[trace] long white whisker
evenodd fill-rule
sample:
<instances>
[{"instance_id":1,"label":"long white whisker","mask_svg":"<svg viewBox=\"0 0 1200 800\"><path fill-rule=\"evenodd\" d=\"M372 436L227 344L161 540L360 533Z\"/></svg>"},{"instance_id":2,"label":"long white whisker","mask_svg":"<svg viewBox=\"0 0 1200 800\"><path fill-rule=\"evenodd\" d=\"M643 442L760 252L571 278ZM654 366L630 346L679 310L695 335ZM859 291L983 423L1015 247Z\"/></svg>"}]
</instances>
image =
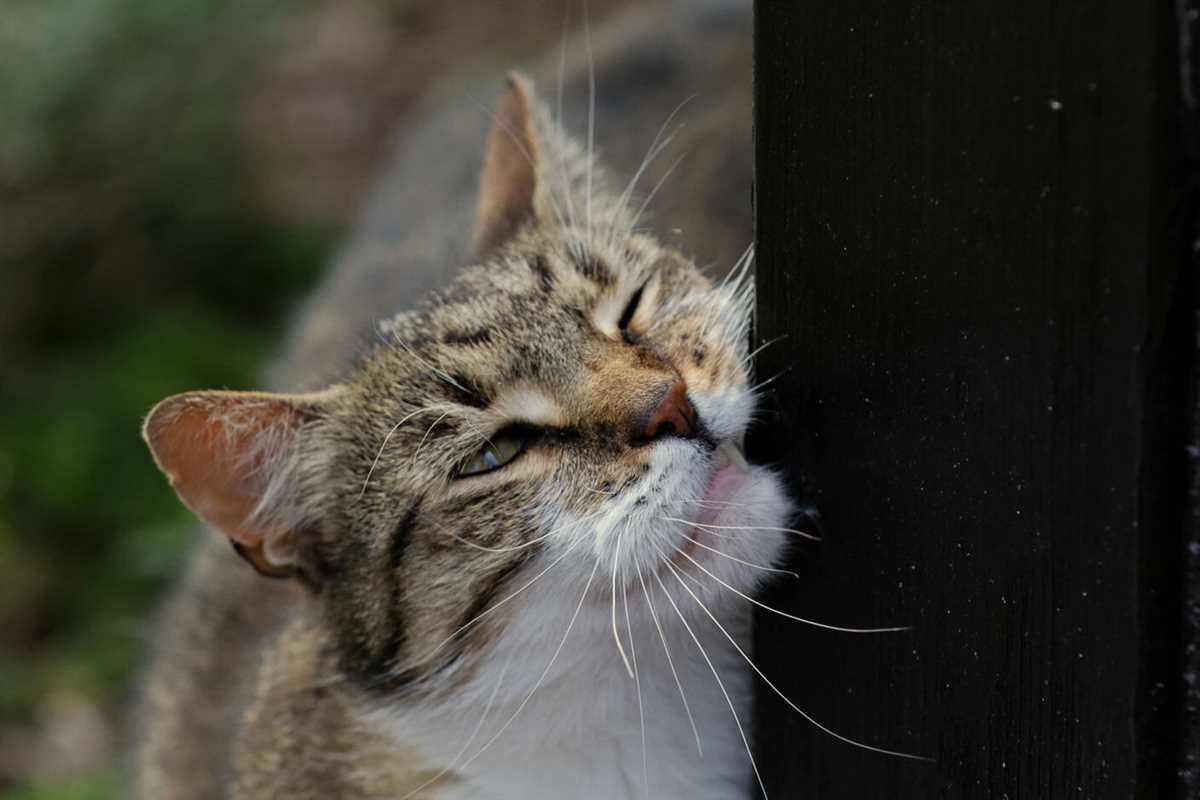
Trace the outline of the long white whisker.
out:
<instances>
[{"instance_id":1,"label":"long white whisker","mask_svg":"<svg viewBox=\"0 0 1200 800\"><path fill-rule=\"evenodd\" d=\"M639 561L635 560L635 565L644 596L653 621L663 646L670 670L678 689L688 720L693 732L699 757L703 759L703 751L700 736L680 679L677 672L662 628L645 582Z\"/></svg>"},{"instance_id":2,"label":"long white whisker","mask_svg":"<svg viewBox=\"0 0 1200 800\"><path fill-rule=\"evenodd\" d=\"M783 334L763 343L748 354L743 360L743 365L748 365L756 355L771 346L787 338L788 334Z\"/></svg>"},{"instance_id":3,"label":"long white whisker","mask_svg":"<svg viewBox=\"0 0 1200 800\"><path fill-rule=\"evenodd\" d=\"M674 133L659 144L663 134L676 116L697 95L693 94L686 98L676 106L658 130L638 168L630 179L619 198L617 206L618 210L617 217L623 216L630 198L637 184L645 170L670 143L674 138ZM616 236L615 229L609 239Z\"/></svg>"},{"instance_id":4,"label":"long white whisker","mask_svg":"<svg viewBox=\"0 0 1200 800\"><path fill-rule=\"evenodd\" d=\"M584 22L585 44L588 62L589 99L588 126L587 185L586 189L587 219L589 243L594 241L592 209L593 197L593 178L595 154L594 149L595 93L595 78L594 61L590 33L590 22L588 6L585 1L584 8Z\"/></svg>"},{"instance_id":5,"label":"long white whisker","mask_svg":"<svg viewBox=\"0 0 1200 800\"><path fill-rule=\"evenodd\" d=\"M723 295L732 295L730 302L736 310L741 308L743 304L739 297L739 292L742 291L738 286L746 274L753 257L754 250L752 243L743 253L734 266L714 291L714 296ZM724 304L713 304L705 316L698 338L706 338L713 325L721 319L723 312ZM739 313L739 318L748 318L748 312Z\"/></svg>"},{"instance_id":6,"label":"long white whisker","mask_svg":"<svg viewBox=\"0 0 1200 800\"><path fill-rule=\"evenodd\" d=\"M459 383L450 375L432 364L420 356L394 331L390 331L390 334L395 343L402 347L406 353L428 369L437 377L447 383L464 392L469 394L470 392Z\"/></svg>"},{"instance_id":7,"label":"long white whisker","mask_svg":"<svg viewBox=\"0 0 1200 800\"><path fill-rule=\"evenodd\" d=\"M616 592L618 572L618 566L620 551L621 533L618 534L614 550L612 577L612 628L614 640L623 663L630 677L635 677L630 661L624 650L619 633L617 624L616 601ZM624 533L628 530L629 520L627 519Z\"/></svg>"},{"instance_id":8,"label":"long white whisker","mask_svg":"<svg viewBox=\"0 0 1200 800\"><path fill-rule=\"evenodd\" d=\"M422 407L412 412L404 417L392 427L384 439L368 471L359 495L360 498L364 495L373 474L383 452L391 438L400 427L413 417L423 412L432 410L440 406L436 406Z\"/></svg>"},{"instance_id":9,"label":"long white whisker","mask_svg":"<svg viewBox=\"0 0 1200 800\"><path fill-rule=\"evenodd\" d=\"M661 177L652 190L643 201L629 226L631 231L635 229L642 215L661 187L683 160L684 155L680 155L672 164Z\"/></svg>"},{"instance_id":10,"label":"long white whisker","mask_svg":"<svg viewBox=\"0 0 1200 800\"><path fill-rule=\"evenodd\" d=\"M405 667L396 669L391 672L398 674L413 668L429 662L444 647L458 636L490 615L522 593L569 555L585 538L581 537L573 542L557 557L546 567L519 588L462 625L433 648L424 656L417 660L408 663Z\"/></svg>"},{"instance_id":11,"label":"long white whisker","mask_svg":"<svg viewBox=\"0 0 1200 800\"><path fill-rule=\"evenodd\" d=\"M630 618L626 583L624 579L622 570L622 599L627 630L629 637L631 657L637 698L641 739L644 796L648 798L648 774L644 710L634 637Z\"/></svg>"},{"instance_id":12,"label":"long white whisker","mask_svg":"<svg viewBox=\"0 0 1200 800\"><path fill-rule=\"evenodd\" d=\"M764 388L774 382L788 372L792 368L789 366L781 370L775 375L751 387L748 391L749 393L753 394Z\"/></svg>"},{"instance_id":13,"label":"long white whisker","mask_svg":"<svg viewBox=\"0 0 1200 800\"><path fill-rule=\"evenodd\" d=\"M933 761L929 758L877 747L859 742L837 733L820 723L793 702L765 675L697 596L682 579L669 559L665 559L664 563L680 585L685 590L755 672L780 698L805 719L820 730L841 741L862 749L886 755L921 761Z\"/></svg>"},{"instance_id":14,"label":"long white whisker","mask_svg":"<svg viewBox=\"0 0 1200 800\"><path fill-rule=\"evenodd\" d=\"M910 631L912 626L864 628L856 628L837 626L818 622L797 616L772 607L740 591L714 574L681 549L672 545L677 551L698 568L721 585L744 599L765 610L786 618L815 627L833 631L856 634L871 634Z\"/></svg>"},{"instance_id":15,"label":"long white whisker","mask_svg":"<svg viewBox=\"0 0 1200 800\"><path fill-rule=\"evenodd\" d=\"M421 449L435 427L452 412L446 411L431 424L418 444L417 448L414 451L411 460L415 462Z\"/></svg>"},{"instance_id":16,"label":"long white whisker","mask_svg":"<svg viewBox=\"0 0 1200 800\"><path fill-rule=\"evenodd\" d=\"M618 199L617 206L618 210L617 217L623 216L636 185L645 171L673 141L678 131L672 133L659 143L657 135L651 147Z\"/></svg>"},{"instance_id":17,"label":"long white whisker","mask_svg":"<svg viewBox=\"0 0 1200 800\"><path fill-rule=\"evenodd\" d=\"M753 509L758 507L751 504L741 503L737 503L726 501L706 499L707 500L684 500L684 502L712 509L737 508Z\"/></svg>"},{"instance_id":18,"label":"long white whisker","mask_svg":"<svg viewBox=\"0 0 1200 800\"><path fill-rule=\"evenodd\" d=\"M502 727L489 739L487 743L466 762L459 769L464 769L487 750L507 729L517 717L543 683L564 647L582 607L600 564L601 560L597 559L563 636L546 667L541 674L530 691Z\"/></svg>"},{"instance_id":19,"label":"long white whisker","mask_svg":"<svg viewBox=\"0 0 1200 800\"><path fill-rule=\"evenodd\" d=\"M702 656L709 667L729 707L749 759L757 781L764 798L769 797L758 769L746 735L734 705L717 670L696 635L666 588L656 570L650 573L658 584L689 635L698 648ZM663 558L662 563L669 564L669 559Z\"/></svg>"},{"instance_id":20,"label":"long white whisker","mask_svg":"<svg viewBox=\"0 0 1200 800\"><path fill-rule=\"evenodd\" d=\"M570 19L571 4L569 2L565 12L561 48L557 92L557 124L560 131L563 127L563 95L568 34ZM565 161L560 155L558 159L564 194L571 226L575 227L577 223L570 183L567 173Z\"/></svg>"},{"instance_id":21,"label":"long white whisker","mask_svg":"<svg viewBox=\"0 0 1200 800\"><path fill-rule=\"evenodd\" d=\"M789 533L820 542L821 538L812 534L794 529L778 527L760 526L738 526L705 524L672 517L661 517L665 520L703 529L724 530L740 530Z\"/></svg>"},{"instance_id":22,"label":"long white whisker","mask_svg":"<svg viewBox=\"0 0 1200 800\"><path fill-rule=\"evenodd\" d=\"M754 261L755 249L752 241L719 286L718 291L729 296L731 305L740 312L737 317L742 321L739 325L726 328L727 336L731 333L736 335L737 339L733 342L740 349L744 343L744 326L749 319L750 301L754 291L754 282L745 280ZM721 316L715 312L707 318L701 332L701 336L707 336L710 326Z\"/></svg>"},{"instance_id":23,"label":"long white whisker","mask_svg":"<svg viewBox=\"0 0 1200 800\"><path fill-rule=\"evenodd\" d=\"M746 252L746 256L742 261L742 269L739 270L731 285L739 290L754 290L754 284L750 283L746 283L746 279L750 274L750 267L754 265L755 249L754 242L750 242L750 246Z\"/></svg>"},{"instance_id":24,"label":"long white whisker","mask_svg":"<svg viewBox=\"0 0 1200 800\"><path fill-rule=\"evenodd\" d=\"M792 571L780 568L771 567L757 564L741 559L705 544L682 533L683 538L695 545L727 559L748 567L765 572L788 575L794 578L799 578L798 574Z\"/></svg>"},{"instance_id":25,"label":"long white whisker","mask_svg":"<svg viewBox=\"0 0 1200 800\"><path fill-rule=\"evenodd\" d=\"M744 264L748 263L753 256L754 250L754 244L752 241L745 249L728 272L717 288L723 289L730 284L731 280L736 284L744 273L742 270ZM734 281L734 275L739 276Z\"/></svg>"}]
</instances>

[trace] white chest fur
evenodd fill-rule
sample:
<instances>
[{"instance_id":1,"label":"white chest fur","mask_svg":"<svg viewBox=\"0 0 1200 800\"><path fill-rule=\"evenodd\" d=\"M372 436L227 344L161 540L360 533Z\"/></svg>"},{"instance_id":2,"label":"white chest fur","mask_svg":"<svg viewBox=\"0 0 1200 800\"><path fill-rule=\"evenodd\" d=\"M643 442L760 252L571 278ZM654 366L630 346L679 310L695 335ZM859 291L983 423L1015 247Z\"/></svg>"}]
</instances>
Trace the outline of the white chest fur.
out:
<instances>
[{"instance_id":1,"label":"white chest fur","mask_svg":"<svg viewBox=\"0 0 1200 800\"><path fill-rule=\"evenodd\" d=\"M664 603L659 612L662 634L647 616L634 622L631 637L621 617L619 626L630 663L636 665L636 680L627 673L614 640L610 617L601 607L585 607L549 671L547 666L565 626L552 633L541 632L542 647L530 648L524 635L507 635L487 667L452 704L394 710L382 718L386 729L459 778L432 796L446 800L537 800L541 798L697 800L733 800L749 796L754 779L742 736L730 705L749 738L752 712L750 674L741 656L706 616L689 614L687 620L712 665L712 669L672 609ZM734 606L717 615L725 628L749 655L750 611Z\"/></svg>"}]
</instances>

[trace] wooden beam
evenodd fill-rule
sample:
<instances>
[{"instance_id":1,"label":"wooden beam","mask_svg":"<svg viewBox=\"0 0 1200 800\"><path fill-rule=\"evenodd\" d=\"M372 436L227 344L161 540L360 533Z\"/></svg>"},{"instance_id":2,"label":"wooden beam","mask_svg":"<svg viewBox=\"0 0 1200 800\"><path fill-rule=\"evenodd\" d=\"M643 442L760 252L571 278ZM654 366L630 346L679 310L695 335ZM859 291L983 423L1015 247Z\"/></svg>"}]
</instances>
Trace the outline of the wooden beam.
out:
<instances>
[{"instance_id":1,"label":"wooden beam","mask_svg":"<svg viewBox=\"0 0 1200 800\"><path fill-rule=\"evenodd\" d=\"M768 600L789 612L842 626L913 625L909 633L867 636L823 632L763 613L756 646L764 670L799 706L840 735L936 759L925 763L866 752L824 734L762 688L755 746L773 798L1179 798L1200 796L1183 775L1185 742L1196 743L1196 711L1186 706L1187 647L1200 624L1184 619L1189 574L1195 575L1192 435L1195 374L1195 160L1186 141L1180 70L1187 5L1096 0L790 3L761 0L756 5L756 197L759 293L756 344L786 336L758 357L759 379L778 376L754 450L784 467L821 514L828 539L818 547L797 546L792 566L802 578L777 585Z\"/></svg>"}]
</instances>

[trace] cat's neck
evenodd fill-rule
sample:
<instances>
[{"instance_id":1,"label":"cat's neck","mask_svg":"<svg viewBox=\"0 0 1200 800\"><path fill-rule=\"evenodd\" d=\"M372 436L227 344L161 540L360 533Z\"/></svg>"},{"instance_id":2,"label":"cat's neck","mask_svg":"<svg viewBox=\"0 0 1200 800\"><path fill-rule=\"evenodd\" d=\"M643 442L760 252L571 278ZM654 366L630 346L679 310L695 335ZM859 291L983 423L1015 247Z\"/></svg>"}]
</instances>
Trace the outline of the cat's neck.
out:
<instances>
[{"instance_id":1,"label":"cat's neck","mask_svg":"<svg viewBox=\"0 0 1200 800\"><path fill-rule=\"evenodd\" d=\"M603 590L588 599L571 625L571 608L532 605L513 612L485 657L474 661L470 674L436 697L395 699L359 688L338 674L335 651L314 605L302 605L298 617L265 651L254 702L243 718L244 728L233 749L239 797L256 800L290 793L294 796L382 796L398 799L436 798L440 800L583 797L735 800L749 796L753 780L742 731L750 736L752 682L741 655L709 617L685 607L686 627L662 594L654 602L658 621L644 613L650 607L631 595L629 622L619 601L616 614L623 652L635 674L631 677L614 639L612 607ZM752 655L750 604L708 601L715 618L747 655Z\"/></svg>"},{"instance_id":2,"label":"cat's neck","mask_svg":"<svg viewBox=\"0 0 1200 800\"><path fill-rule=\"evenodd\" d=\"M620 612L618 625L632 678L617 648L609 618L596 612L574 626L551 667L547 668L562 634L555 632L548 647L531 650L516 636L508 648L504 643L461 691L439 703L401 703L367 716L376 729L403 748L417 747L425 760L455 776L439 798L577 797L736 798L746 796L751 779L743 740L731 717L731 704L747 732L750 724L750 682L739 653L706 617L694 618L688 623L724 683L723 692L691 634L680 624L657 626L646 620L627 628ZM718 615L727 630L749 654L750 616L747 609L737 608ZM645 740L645 775L641 750L643 729Z\"/></svg>"},{"instance_id":3,"label":"cat's neck","mask_svg":"<svg viewBox=\"0 0 1200 800\"><path fill-rule=\"evenodd\" d=\"M416 786L426 786L428 794L413 794L413 798L434 796L453 780L414 748L383 735L363 720L344 682L330 677L335 674L331 650L322 629L301 613L264 652L254 699L242 716L242 726L232 749L232 796L244 800L266 800L278 797L404 797Z\"/></svg>"}]
</instances>

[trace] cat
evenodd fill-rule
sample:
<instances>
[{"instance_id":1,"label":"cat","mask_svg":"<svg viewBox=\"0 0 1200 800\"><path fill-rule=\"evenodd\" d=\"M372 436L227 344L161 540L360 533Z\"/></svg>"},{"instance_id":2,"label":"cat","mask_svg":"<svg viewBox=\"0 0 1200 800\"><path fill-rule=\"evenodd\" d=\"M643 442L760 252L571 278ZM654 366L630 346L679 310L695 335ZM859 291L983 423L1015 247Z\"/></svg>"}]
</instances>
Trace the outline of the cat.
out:
<instances>
[{"instance_id":1,"label":"cat","mask_svg":"<svg viewBox=\"0 0 1200 800\"><path fill-rule=\"evenodd\" d=\"M701 187L675 204L685 237L722 241L708 251L735 267L720 281L705 276L682 246L645 230L642 197L596 164L591 113L586 136L574 140L528 79L514 73L504 83L484 144L473 223L462 201L443 214L426 173L461 176L470 159L453 152L456 109L428 132L434 146L386 180L374 208L436 209L441 245L409 250L394 228L371 214L308 309L271 383L290 392L195 391L165 399L148 414L143 431L151 452L184 503L214 529L164 612L142 697L133 786L138 797L633 798L738 798L752 795L757 774L749 746L751 598L782 558L792 502L775 472L746 462L741 445L756 408L748 346L753 295L748 204L748 154L690 167L673 190ZM737 3L706 3L673 22L712 47L695 54L665 45L638 11L597 38L598 77L624 68L646 85L676 85L680 66L707 60L709 71L748 53L748 9ZM471 264L412 310L397 292L432 287L446 263ZM746 69L700 111L748 102ZM720 216L740 180L746 209ZM694 157L723 150L693 133ZM709 119L697 126L706 135L732 135ZM741 230L740 258L731 247L723 232Z\"/></svg>"}]
</instances>

